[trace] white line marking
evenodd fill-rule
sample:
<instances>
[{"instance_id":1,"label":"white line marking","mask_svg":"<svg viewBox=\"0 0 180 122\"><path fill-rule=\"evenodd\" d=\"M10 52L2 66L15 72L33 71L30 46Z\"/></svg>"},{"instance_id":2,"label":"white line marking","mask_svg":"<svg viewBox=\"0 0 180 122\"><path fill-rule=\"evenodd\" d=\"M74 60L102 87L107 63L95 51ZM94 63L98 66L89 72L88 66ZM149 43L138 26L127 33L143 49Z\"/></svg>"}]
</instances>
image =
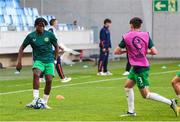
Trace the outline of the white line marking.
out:
<instances>
[{"instance_id":1,"label":"white line marking","mask_svg":"<svg viewBox=\"0 0 180 122\"><path fill-rule=\"evenodd\" d=\"M108 79L98 80L85 82L70 84L69 84L57 86L52 87L54 90L54 88L58 88L72 86L81 85L86 84L90 84L103 82L115 80L120 80L128 78L126 77L122 77L120 78L116 78ZM3 95L13 94L26 92L31 91L32 91L32 89L28 89L26 90L21 90L9 92L0 93L0 96ZM164 72L151 73L150 75L158 75L171 73L179 71L180 70L173 70ZM39 89L43 89L45 88L41 88Z\"/></svg>"}]
</instances>

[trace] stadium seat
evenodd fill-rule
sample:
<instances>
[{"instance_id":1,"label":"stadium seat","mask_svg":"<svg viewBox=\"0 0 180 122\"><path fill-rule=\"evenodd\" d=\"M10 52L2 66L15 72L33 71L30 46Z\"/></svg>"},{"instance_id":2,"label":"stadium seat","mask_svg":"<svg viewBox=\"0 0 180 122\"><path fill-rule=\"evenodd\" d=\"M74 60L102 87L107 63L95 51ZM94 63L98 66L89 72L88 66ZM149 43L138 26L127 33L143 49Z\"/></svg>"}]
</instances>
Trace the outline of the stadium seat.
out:
<instances>
[{"instance_id":1,"label":"stadium seat","mask_svg":"<svg viewBox=\"0 0 180 122\"><path fill-rule=\"evenodd\" d=\"M27 26L27 21L25 16L24 15L20 15L19 17L19 21L21 21L20 25L25 26Z\"/></svg>"},{"instance_id":2,"label":"stadium seat","mask_svg":"<svg viewBox=\"0 0 180 122\"><path fill-rule=\"evenodd\" d=\"M33 14L33 16L39 16L39 14L37 8L32 8Z\"/></svg>"},{"instance_id":3,"label":"stadium seat","mask_svg":"<svg viewBox=\"0 0 180 122\"><path fill-rule=\"evenodd\" d=\"M0 0L0 7L5 7L5 0Z\"/></svg>"},{"instance_id":4,"label":"stadium seat","mask_svg":"<svg viewBox=\"0 0 180 122\"><path fill-rule=\"evenodd\" d=\"M33 17L31 16L26 16L27 23L29 27L33 27L34 25Z\"/></svg>"},{"instance_id":5,"label":"stadium seat","mask_svg":"<svg viewBox=\"0 0 180 122\"><path fill-rule=\"evenodd\" d=\"M5 10L7 15L17 15L17 12L15 8L6 7Z\"/></svg>"},{"instance_id":6,"label":"stadium seat","mask_svg":"<svg viewBox=\"0 0 180 122\"><path fill-rule=\"evenodd\" d=\"M4 13L4 8L0 7L0 15L3 15Z\"/></svg>"},{"instance_id":7,"label":"stadium seat","mask_svg":"<svg viewBox=\"0 0 180 122\"><path fill-rule=\"evenodd\" d=\"M17 11L17 15L24 15L24 13L23 8L17 8L16 11Z\"/></svg>"},{"instance_id":8,"label":"stadium seat","mask_svg":"<svg viewBox=\"0 0 180 122\"><path fill-rule=\"evenodd\" d=\"M29 14L28 8L23 8L24 13L27 17Z\"/></svg>"},{"instance_id":9,"label":"stadium seat","mask_svg":"<svg viewBox=\"0 0 180 122\"><path fill-rule=\"evenodd\" d=\"M1 28L0 26L0 31L4 32L2 31L8 31L8 30L7 26L2 26Z\"/></svg>"},{"instance_id":10,"label":"stadium seat","mask_svg":"<svg viewBox=\"0 0 180 122\"><path fill-rule=\"evenodd\" d=\"M32 16L33 16L33 12L32 8L27 8L28 12L29 15Z\"/></svg>"},{"instance_id":11,"label":"stadium seat","mask_svg":"<svg viewBox=\"0 0 180 122\"><path fill-rule=\"evenodd\" d=\"M2 15L0 15L0 26L3 26L4 24L4 19Z\"/></svg>"},{"instance_id":12,"label":"stadium seat","mask_svg":"<svg viewBox=\"0 0 180 122\"><path fill-rule=\"evenodd\" d=\"M20 22L18 16L16 15L11 15L12 19L12 25L16 26L20 26Z\"/></svg>"},{"instance_id":13,"label":"stadium seat","mask_svg":"<svg viewBox=\"0 0 180 122\"><path fill-rule=\"evenodd\" d=\"M3 15L5 23L7 26L12 24L12 19L10 15Z\"/></svg>"}]
</instances>

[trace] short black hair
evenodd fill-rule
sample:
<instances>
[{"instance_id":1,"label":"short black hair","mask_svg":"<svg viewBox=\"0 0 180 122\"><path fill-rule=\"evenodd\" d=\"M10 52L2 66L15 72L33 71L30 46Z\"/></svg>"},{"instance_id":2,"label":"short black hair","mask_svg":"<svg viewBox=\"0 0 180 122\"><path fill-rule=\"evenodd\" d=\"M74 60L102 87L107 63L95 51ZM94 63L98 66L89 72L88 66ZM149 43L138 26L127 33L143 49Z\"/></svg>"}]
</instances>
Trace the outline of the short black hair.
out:
<instances>
[{"instance_id":1,"label":"short black hair","mask_svg":"<svg viewBox=\"0 0 180 122\"><path fill-rule=\"evenodd\" d=\"M36 19L34 24L35 28L39 23L43 23L46 27L48 24L48 23L44 18L40 17Z\"/></svg>"},{"instance_id":2,"label":"short black hair","mask_svg":"<svg viewBox=\"0 0 180 122\"><path fill-rule=\"evenodd\" d=\"M142 23L143 23L142 19L138 17L135 17L131 19L129 23L133 25L134 28L140 28Z\"/></svg>"},{"instance_id":3,"label":"short black hair","mask_svg":"<svg viewBox=\"0 0 180 122\"><path fill-rule=\"evenodd\" d=\"M104 24L108 23L112 23L112 21L111 20L107 18L107 19L104 20Z\"/></svg>"},{"instance_id":4,"label":"short black hair","mask_svg":"<svg viewBox=\"0 0 180 122\"><path fill-rule=\"evenodd\" d=\"M57 19L53 18L54 19L51 19L49 23L50 23L51 27Z\"/></svg>"}]
</instances>

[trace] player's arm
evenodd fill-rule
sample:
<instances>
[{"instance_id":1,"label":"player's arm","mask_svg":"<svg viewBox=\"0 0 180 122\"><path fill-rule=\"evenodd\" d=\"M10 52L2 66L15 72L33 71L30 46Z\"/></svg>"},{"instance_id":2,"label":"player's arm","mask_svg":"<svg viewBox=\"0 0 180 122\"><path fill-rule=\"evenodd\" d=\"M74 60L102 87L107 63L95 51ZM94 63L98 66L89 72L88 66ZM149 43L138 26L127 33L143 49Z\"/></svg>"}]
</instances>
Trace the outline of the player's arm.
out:
<instances>
[{"instance_id":1,"label":"player's arm","mask_svg":"<svg viewBox=\"0 0 180 122\"><path fill-rule=\"evenodd\" d=\"M57 39L53 33L51 36L51 42L55 49L54 54L55 52L55 62L57 60L59 52L60 47L57 42Z\"/></svg>"},{"instance_id":2,"label":"player's arm","mask_svg":"<svg viewBox=\"0 0 180 122\"><path fill-rule=\"evenodd\" d=\"M125 49L126 45L125 47L125 43L124 38L120 43L118 47L116 49L115 47L114 53L115 55L119 55L123 54L127 52Z\"/></svg>"},{"instance_id":3,"label":"player's arm","mask_svg":"<svg viewBox=\"0 0 180 122\"><path fill-rule=\"evenodd\" d=\"M102 50L103 48L103 51L107 51L105 50L109 48L108 47L106 40L107 41L106 37L106 33L104 29L103 28L100 32L100 44L99 45Z\"/></svg>"},{"instance_id":4,"label":"player's arm","mask_svg":"<svg viewBox=\"0 0 180 122\"><path fill-rule=\"evenodd\" d=\"M54 45L55 51L55 60L57 60L59 52L59 47L58 43Z\"/></svg>"},{"instance_id":5,"label":"player's arm","mask_svg":"<svg viewBox=\"0 0 180 122\"><path fill-rule=\"evenodd\" d=\"M22 68L22 58L24 49L30 44L30 38L31 37L27 36L24 41L22 45L21 45L19 49L17 61L16 70L20 71Z\"/></svg>"},{"instance_id":6,"label":"player's arm","mask_svg":"<svg viewBox=\"0 0 180 122\"><path fill-rule=\"evenodd\" d=\"M147 53L151 55L157 55L158 52L154 45L154 44L151 38L149 38L148 50Z\"/></svg>"},{"instance_id":7,"label":"player's arm","mask_svg":"<svg viewBox=\"0 0 180 122\"><path fill-rule=\"evenodd\" d=\"M115 48L114 53L115 55L119 55L123 54L127 52L126 50L120 48L120 47L116 47L118 48Z\"/></svg>"}]
</instances>

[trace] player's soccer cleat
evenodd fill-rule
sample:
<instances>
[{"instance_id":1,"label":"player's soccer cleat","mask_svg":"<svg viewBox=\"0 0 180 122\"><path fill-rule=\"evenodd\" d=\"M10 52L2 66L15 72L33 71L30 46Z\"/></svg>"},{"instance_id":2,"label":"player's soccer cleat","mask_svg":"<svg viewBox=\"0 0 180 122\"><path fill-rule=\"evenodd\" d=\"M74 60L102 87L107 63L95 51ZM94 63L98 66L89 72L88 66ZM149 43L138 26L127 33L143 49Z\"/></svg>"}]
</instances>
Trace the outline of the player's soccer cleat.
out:
<instances>
[{"instance_id":1,"label":"player's soccer cleat","mask_svg":"<svg viewBox=\"0 0 180 122\"><path fill-rule=\"evenodd\" d=\"M46 104L45 105L44 109L48 109L51 110L52 108Z\"/></svg>"},{"instance_id":2,"label":"player's soccer cleat","mask_svg":"<svg viewBox=\"0 0 180 122\"><path fill-rule=\"evenodd\" d=\"M100 76L106 76L106 73L102 72L98 72L97 75Z\"/></svg>"},{"instance_id":3,"label":"player's soccer cleat","mask_svg":"<svg viewBox=\"0 0 180 122\"><path fill-rule=\"evenodd\" d=\"M134 113L127 112L126 114L120 115L120 117L135 117L136 115L135 111Z\"/></svg>"},{"instance_id":4,"label":"player's soccer cleat","mask_svg":"<svg viewBox=\"0 0 180 122\"><path fill-rule=\"evenodd\" d=\"M66 83L72 80L73 79L69 77L69 78L66 77L60 81L63 83Z\"/></svg>"},{"instance_id":5,"label":"player's soccer cleat","mask_svg":"<svg viewBox=\"0 0 180 122\"><path fill-rule=\"evenodd\" d=\"M177 104L177 100L173 99L171 100L172 104L170 106L173 110L176 116L179 116L179 112Z\"/></svg>"},{"instance_id":6,"label":"player's soccer cleat","mask_svg":"<svg viewBox=\"0 0 180 122\"><path fill-rule=\"evenodd\" d=\"M46 82L44 78L39 78L39 82L41 83L45 83Z\"/></svg>"},{"instance_id":7,"label":"player's soccer cleat","mask_svg":"<svg viewBox=\"0 0 180 122\"><path fill-rule=\"evenodd\" d=\"M123 76L128 76L129 74L129 72L127 71L123 73Z\"/></svg>"},{"instance_id":8,"label":"player's soccer cleat","mask_svg":"<svg viewBox=\"0 0 180 122\"><path fill-rule=\"evenodd\" d=\"M32 102L26 105L27 108L34 108L35 104L37 100L38 99L34 99Z\"/></svg>"},{"instance_id":9,"label":"player's soccer cleat","mask_svg":"<svg viewBox=\"0 0 180 122\"><path fill-rule=\"evenodd\" d=\"M110 71L105 72L106 75L108 76L113 75Z\"/></svg>"}]
</instances>

